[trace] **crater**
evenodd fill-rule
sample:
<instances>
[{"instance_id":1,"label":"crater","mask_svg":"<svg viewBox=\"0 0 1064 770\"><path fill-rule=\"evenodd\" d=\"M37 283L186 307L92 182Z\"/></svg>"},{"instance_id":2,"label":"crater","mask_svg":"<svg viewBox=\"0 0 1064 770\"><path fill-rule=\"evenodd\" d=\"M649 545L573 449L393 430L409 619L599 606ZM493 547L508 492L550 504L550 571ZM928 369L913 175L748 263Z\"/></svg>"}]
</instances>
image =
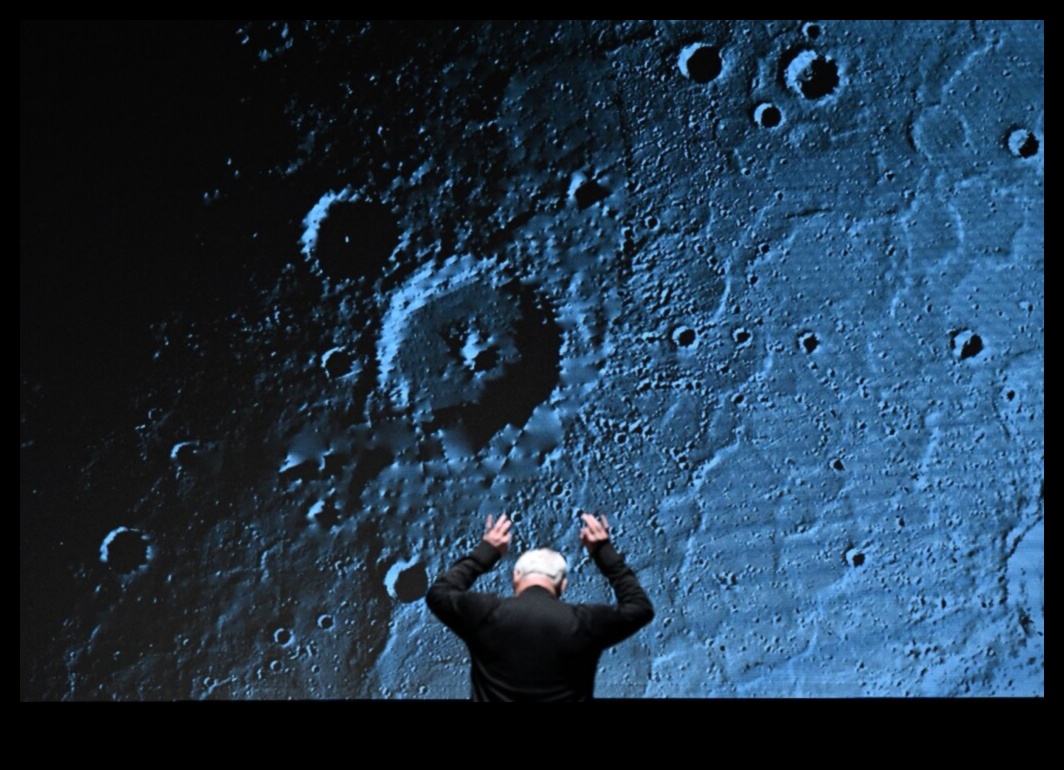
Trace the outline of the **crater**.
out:
<instances>
[{"instance_id":1,"label":"crater","mask_svg":"<svg viewBox=\"0 0 1064 770\"><path fill-rule=\"evenodd\" d=\"M394 598L403 603L412 603L417 601L425 595L428 589L428 576L424 564L416 559L407 560L399 559L390 567L385 576L385 586L389 594Z\"/></svg>"},{"instance_id":2,"label":"crater","mask_svg":"<svg viewBox=\"0 0 1064 770\"><path fill-rule=\"evenodd\" d=\"M307 515L308 521L326 530L330 530L338 526L342 520L342 516L340 511L334 503L330 501L318 501L311 508Z\"/></svg>"},{"instance_id":3,"label":"crater","mask_svg":"<svg viewBox=\"0 0 1064 770\"><path fill-rule=\"evenodd\" d=\"M428 578L424 565L417 563L400 572L395 582L395 590L397 598L402 602L407 603L415 602L426 594L428 586Z\"/></svg>"},{"instance_id":4,"label":"crater","mask_svg":"<svg viewBox=\"0 0 1064 770\"><path fill-rule=\"evenodd\" d=\"M812 354L819 346L820 342L817 336L811 332L805 332L799 336L799 344L802 350L808 354Z\"/></svg>"},{"instance_id":5,"label":"crater","mask_svg":"<svg viewBox=\"0 0 1064 770\"><path fill-rule=\"evenodd\" d=\"M783 120L783 115L780 109L772 103L762 103L755 108L753 117L756 123L763 128L775 128L782 124Z\"/></svg>"},{"instance_id":6,"label":"crater","mask_svg":"<svg viewBox=\"0 0 1064 770\"><path fill-rule=\"evenodd\" d=\"M351 193L346 190L340 193L327 193L304 219L305 229L302 239L305 253L315 262L325 276L337 280L366 278L372 280L382 273L399 241L400 231L391 211L384 204L350 199Z\"/></svg>"},{"instance_id":7,"label":"crater","mask_svg":"<svg viewBox=\"0 0 1064 770\"><path fill-rule=\"evenodd\" d=\"M984 343L981 336L968 329L958 329L950 332L950 340L951 348L955 357L959 360L966 360L974 358L980 355L984 349Z\"/></svg>"},{"instance_id":8,"label":"crater","mask_svg":"<svg viewBox=\"0 0 1064 770\"><path fill-rule=\"evenodd\" d=\"M687 326L678 326L672 333L671 337L673 342L677 347L684 348L688 348L695 344L697 337L696 331Z\"/></svg>"},{"instance_id":9,"label":"crater","mask_svg":"<svg viewBox=\"0 0 1064 770\"><path fill-rule=\"evenodd\" d=\"M1006 145L1012 155L1019 158L1030 158L1036 155L1040 148L1040 144L1037 138L1031 131L1025 128L1016 128L1010 132L1006 138Z\"/></svg>"},{"instance_id":10,"label":"crater","mask_svg":"<svg viewBox=\"0 0 1064 770\"><path fill-rule=\"evenodd\" d=\"M801 49L789 53L783 60L783 81L791 90L809 100L817 100L832 94L840 84L839 68L834 60L815 51L807 49Z\"/></svg>"},{"instance_id":11,"label":"crater","mask_svg":"<svg viewBox=\"0 0 1064 770\"><path fill-rule=\"evenodd\" d=\"M579 210L584 210L597 203L605 199L609 195L610 190L595 180L585 180L577 186L573 193L573 197Z\"/></svg>"},{"instance_id":12,"label":"crater","mask_svg":"<svg viewBox=\"0 0 1064 770\"><path fill-rule=\"evenodd\" d=\"M330 378L339 378L351 373L354 365L354 360L351 354L342 348L334 348L323 355L321 364Z\"/></svg>"},{"instance_id":13,"label":"crater","mask_svg":"<svg viewBox=\"0 0 1064 770\"><path fill-rule=\"evenodd\" d=\"M719 49L713 46L698 43L686 47L681 51L679 59L679 67L682 74L691 80L698 83L708 83L716 79L722 72L723 64Z\"/></svg>"},{"instance_id":14,"label":"crater","mask_svg":"<svg viewBox=\"0 0 1064 770\"><path fill-rule=\"evenodd\" d=\"M132 572L146 564L150 556L149 541L143 533L137 530L121 526L110 532L104 539L100 548L100 561L120 573L127 573Z\"/></svg>"},{"instance_id":15,"label":"crater","mask_svg":"<svg viewBox=\"0 0 1064 770\"><path fill-rule=\"evenodd\" d=\"M844 559L847 564L856 568L862 567L866 563L867 559L866 555L861 548L851 547L846 550L844 555Z\"/></svg>"},{"instance_id":16,"label":"crater","mask_svg":"<svg viewBox=\"0 0 1064 770\"><path fill-rule=\"evenodd\" d=\"M380 352L382 387L397 408L411 410L416 420L425 424L429 431L444 430L451 434L448 444L465 446L474 453L484 447L494 434L506 426L523 427L536 407L547 399L560 380L562 332L552 307L535 289L501 273L496 265L465 258L450 261L441 269L425 269L395 297L385 319Z\"/></svg>"}]
</instances>

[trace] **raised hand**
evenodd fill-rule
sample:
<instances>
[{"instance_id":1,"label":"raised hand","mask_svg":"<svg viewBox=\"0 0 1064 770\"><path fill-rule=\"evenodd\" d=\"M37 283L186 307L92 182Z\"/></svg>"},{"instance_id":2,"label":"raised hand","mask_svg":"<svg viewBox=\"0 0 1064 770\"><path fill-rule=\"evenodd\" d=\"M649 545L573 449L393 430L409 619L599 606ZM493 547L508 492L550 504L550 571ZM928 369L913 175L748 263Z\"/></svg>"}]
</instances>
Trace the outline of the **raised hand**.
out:
<instances>
[{"instance_id":1,"label":"raised hand","mask_svg":"<svg viewBox=\"0 0 1064 770\"><path fill-rule=\"evenodd\" d=\"M606 516L602 515L597 518L589 513L582 513L580 518L584 521L584 526L581 530L580 535L580 540L586 548L589 554L594 552L601 544L609 540L608 523Z\"/></svg>"},{"instance_id":2,"label":"raised hand","mask_svg":"<svg viewBox=\"0 0 1064 770\"><path fill-rule=\"evenodd\" d=\"M504 556L512 539L511 526L512 528L512 522L505 513L500 515L497 520L493 520L493 516L489 514L487 517L485 533L483 539L493 546Z\"/></svg>"}]
</instances>

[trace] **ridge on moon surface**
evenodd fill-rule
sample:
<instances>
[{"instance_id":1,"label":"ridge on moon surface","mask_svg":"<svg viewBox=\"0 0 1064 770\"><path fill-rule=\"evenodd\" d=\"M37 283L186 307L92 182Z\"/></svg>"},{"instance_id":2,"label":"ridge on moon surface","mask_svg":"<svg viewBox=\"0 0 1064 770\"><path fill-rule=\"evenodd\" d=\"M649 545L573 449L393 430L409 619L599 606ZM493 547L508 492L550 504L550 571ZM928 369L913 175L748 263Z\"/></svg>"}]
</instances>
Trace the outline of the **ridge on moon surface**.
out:
<instances>
[{"instance_id":1,"label":"ridge on moon surface","mask_svg":"<svg viewBox=\"0 0 1064 770\"><path fill-rule=\"evenodd\" d=\"M570 556L572 601L610 602L608 587L578 549L576 511L600 512L656 604L656 622L603 657L596 692L605 697L1044 696L1044 23L795 21L253 22L138 27L139 36L108 26L22 24L23 165L20 403L22 700L466 698L469 666L462 645L431 617L421 599L433 578L478 541L486 514L511 513L515 520L513 552L548 544ZM506 565L479 580L477 590L508 591Z\"/></svg>"}]
</instances>

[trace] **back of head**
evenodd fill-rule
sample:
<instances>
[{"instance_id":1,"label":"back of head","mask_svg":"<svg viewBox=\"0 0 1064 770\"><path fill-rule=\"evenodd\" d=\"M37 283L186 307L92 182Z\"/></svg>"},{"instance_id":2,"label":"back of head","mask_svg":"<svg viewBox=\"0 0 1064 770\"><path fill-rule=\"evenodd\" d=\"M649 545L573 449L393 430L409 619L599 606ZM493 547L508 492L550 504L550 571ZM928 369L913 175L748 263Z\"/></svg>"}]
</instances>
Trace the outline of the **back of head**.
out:
<instances>
[{"instance_id":1,"label":"back of head","mask_svg":"<svg viewBox=\"0 0 1064 770\"><path fill-rule=\"evenodd\" d=\"M547 577L559 593L567 576L567 563L565 557L556 551L544 548L527 551L518 559L514 567L515 581L530 575L541 575Z\"/></svg>"}]
</instances>

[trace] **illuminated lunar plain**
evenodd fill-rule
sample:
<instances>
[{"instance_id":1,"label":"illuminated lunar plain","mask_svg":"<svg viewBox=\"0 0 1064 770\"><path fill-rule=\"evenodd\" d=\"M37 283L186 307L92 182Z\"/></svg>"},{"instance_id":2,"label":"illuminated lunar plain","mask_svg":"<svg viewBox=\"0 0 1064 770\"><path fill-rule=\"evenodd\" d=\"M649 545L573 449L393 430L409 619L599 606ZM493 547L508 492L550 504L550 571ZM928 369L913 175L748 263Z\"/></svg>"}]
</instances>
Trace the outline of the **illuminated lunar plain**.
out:
<instances>
[{"instance_id":1,"label":"illuminated lunar plain","mask_svg":"<svg viewBox=\"0 0 1064 770\"><path fill-rule=\"evenodd\" d=\"M576 511L603 512L657 607L654 624L602 657L596 693L608 697L1044 695L1044 25L1040 23L775 22L474 23L458 25L261 23L236 26L22 27L22 269L20 285L21 698L74 700L466 697L468 656L421 601L430 580L476 542L487 513L513 513L516 549L554 544L572 556L572 601L609 601L608 587L578 550ZM505 565L479 586L505 592Z\"/></svg>"}]
</instances>

